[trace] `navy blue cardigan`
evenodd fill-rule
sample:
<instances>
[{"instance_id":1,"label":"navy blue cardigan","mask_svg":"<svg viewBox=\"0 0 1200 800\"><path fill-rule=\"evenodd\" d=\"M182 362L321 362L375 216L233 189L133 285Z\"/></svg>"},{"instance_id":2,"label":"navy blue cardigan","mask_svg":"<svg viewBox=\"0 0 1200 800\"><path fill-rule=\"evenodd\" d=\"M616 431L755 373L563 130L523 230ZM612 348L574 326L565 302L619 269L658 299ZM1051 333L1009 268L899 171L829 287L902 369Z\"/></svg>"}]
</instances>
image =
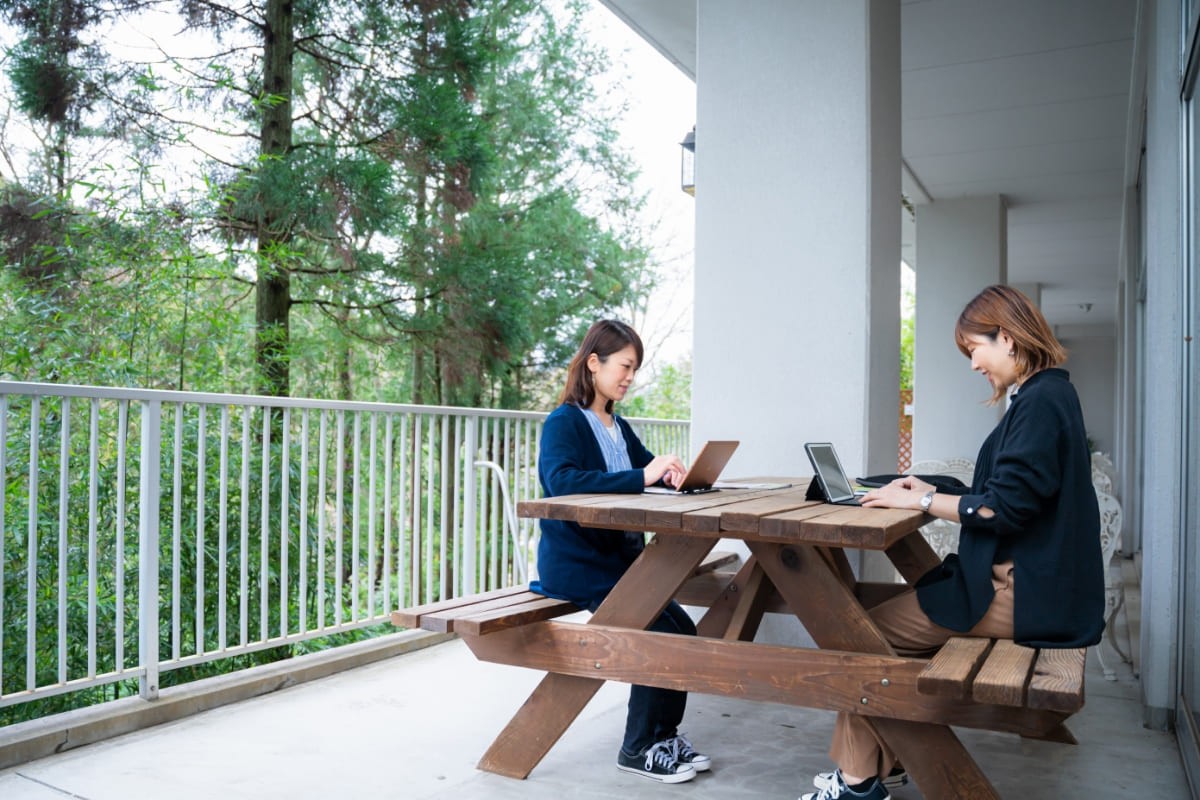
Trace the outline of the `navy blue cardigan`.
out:
<instances>
[{"instance_id":1,"label":"navy blue cardigan","mask_svg":"<svg viewBox=\"0 0 1200 800\"><path fill-rule=\"evenodd\" d=\"M1061 648L1097 644L1103 631L1104 587L1097 498L1091 479L1091 462L1079 399L1065 369L1047 369L1032 375L1023 385L978 454L971 490L958 500L962 526L958 553L917 581L919 605L934 622L956 631L967 631L981 619L992 600L991 566L1011 558L1014 563L1014 640L1027 646ZM989 519L977 512L982 506L995 512Z\"/></svg>"},{"instance_id":2,"label":"navy blue cardigan","mask_svg":"<svg viewBox=\"0 0 1200 800\"><path fill-rule=\"evenodd\" d=\"M644 548L644 534L582 527L573 521L540 520L541 535L538 547L538 579L530 583L531 590L552 597L569 600L583 607L595 605L603 599ZM576 406L563 404L549 415L544 424L540 440L538 471L543 494L547 497L583 493L642 493L644 486L644 467L654 458L623 419L616 417L615 421L624 437L633 469L608 473L602 451L582 410Z\"/></svg>"}]
</instances>

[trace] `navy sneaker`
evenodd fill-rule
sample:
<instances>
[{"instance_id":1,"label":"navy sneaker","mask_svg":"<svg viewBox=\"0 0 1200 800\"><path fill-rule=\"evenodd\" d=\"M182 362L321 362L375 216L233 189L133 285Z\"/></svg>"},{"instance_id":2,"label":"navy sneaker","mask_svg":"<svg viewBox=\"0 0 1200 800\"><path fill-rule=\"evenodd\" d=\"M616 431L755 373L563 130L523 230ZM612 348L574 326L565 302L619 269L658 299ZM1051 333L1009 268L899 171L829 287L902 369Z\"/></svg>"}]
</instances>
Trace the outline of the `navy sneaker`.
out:
<instances>
[{"instance_id":1,"label":"navy sneaker","mask_svg":"<svg viewBox=\"0 0 1200 800\"><path fill-rule=\"evenodd\" d=\"M850 800L855 797L861 800L890 800L890 795L881 780L873 777L865 790L859 791L852 790L845 784L840 769L831 774L833 779L820 788L818 792L804 794L799 800ZM817 779L813 779L815 784Z\"/></svg>"},{"instance_id":2,"label":"navy sneaker","mask_svg":"<svg viewBox=\"0 0 1200 800\"><path fill-rule=\"evenodd\" d=\"M697 771L692 765L680 762L675 756L674 749L666 740L655 744L641 754L633 756L627 755L623 750L619 752L617 765L620 770L640 775L664 783L679 783L693 780Z\"/></svg>"}]
</instances>

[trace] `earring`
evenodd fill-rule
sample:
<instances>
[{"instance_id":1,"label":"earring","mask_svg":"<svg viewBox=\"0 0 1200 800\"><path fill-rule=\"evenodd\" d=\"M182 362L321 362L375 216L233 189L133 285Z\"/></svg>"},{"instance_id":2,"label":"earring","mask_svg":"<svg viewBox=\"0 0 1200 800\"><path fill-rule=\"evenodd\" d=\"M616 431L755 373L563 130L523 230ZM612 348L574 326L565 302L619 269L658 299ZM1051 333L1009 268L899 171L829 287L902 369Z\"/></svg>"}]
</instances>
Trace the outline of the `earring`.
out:
<instances>
[{"instance_id":1,"label":"earring","mask_svg":"<svg viewBox=\"0 0 1200 800\"><path fill-rule=\"evenodd\" d=\"M1010 349L1007 354L1010 358L1011 357L1015 356L1015 350Z\"/></svg>"}]
</instances>

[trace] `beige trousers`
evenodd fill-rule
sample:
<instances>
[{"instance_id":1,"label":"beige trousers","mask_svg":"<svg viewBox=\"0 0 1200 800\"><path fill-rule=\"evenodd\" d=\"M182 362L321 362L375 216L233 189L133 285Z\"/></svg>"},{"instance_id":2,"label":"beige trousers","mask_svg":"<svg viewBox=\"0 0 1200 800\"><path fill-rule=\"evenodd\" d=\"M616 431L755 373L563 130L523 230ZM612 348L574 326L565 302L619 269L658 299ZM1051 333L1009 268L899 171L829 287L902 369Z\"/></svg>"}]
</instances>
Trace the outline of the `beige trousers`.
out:
<instances>
[{"instance_id":1,"label":"beige trousers","mask_svg":"<svg viewBox=\"0 0 1200 800\"><path fill-rule=\"evenodd\" d=\"M1011 638L1013 634L1013 565L1011 561L993 566L994 598L983 618L969 632L962 634L940 626L930 620L920 608L915 591L908 590L867 611L872 620L900 655L924 656L931 653L953 636L960 635L993 638ZM839 712L830 749L830 756L844 774L857 778L886 775L896 764L895 756L878 735L866 716Z\"/></svg>"}]
</instances>

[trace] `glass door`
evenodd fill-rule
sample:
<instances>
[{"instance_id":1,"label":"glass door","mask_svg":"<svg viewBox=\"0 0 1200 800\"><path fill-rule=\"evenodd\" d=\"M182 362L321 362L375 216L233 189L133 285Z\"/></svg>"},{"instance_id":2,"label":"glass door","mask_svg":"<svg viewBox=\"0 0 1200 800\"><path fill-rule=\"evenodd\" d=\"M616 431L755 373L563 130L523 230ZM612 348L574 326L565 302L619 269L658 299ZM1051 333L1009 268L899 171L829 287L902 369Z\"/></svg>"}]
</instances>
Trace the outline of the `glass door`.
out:
<instances>
[{"instance_id":1,"label":"glass door","mask_svg":"<svg viewBox=\"0 0 1200 800\"><path fill-rule=\"evenodd\" d=\"M1200 71L1200 3L1187 1L1184 29L1188 35L1183 46L1185 69L1182 90L1184 129L1181 149L1185 159L1183 262L1184 313L1183 404L1184 422L1182 527L1180 541L1181 556L1179 658L1180 694L1176 711L1176 728L1181 753L1193 794L1200 795L1200 488L1200 394L1196 389L1200 374L1197 352L1200 345L1196 338L1200 331L1200 218L1200 104L1197 100L1197 78Z\"/></svg>"}]
</instances>

